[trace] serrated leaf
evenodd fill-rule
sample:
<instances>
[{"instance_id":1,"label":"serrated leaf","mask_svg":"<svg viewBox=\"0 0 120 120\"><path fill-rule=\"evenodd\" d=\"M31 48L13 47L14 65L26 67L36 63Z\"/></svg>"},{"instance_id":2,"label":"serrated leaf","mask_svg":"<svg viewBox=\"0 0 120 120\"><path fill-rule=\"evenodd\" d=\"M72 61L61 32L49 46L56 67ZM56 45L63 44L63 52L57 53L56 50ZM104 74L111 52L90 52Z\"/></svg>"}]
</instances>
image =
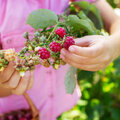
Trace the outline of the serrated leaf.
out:
<instances>
[{"instance_id":1,"label":"serrated leaf","mask_svg":"<svg viewBox=\"0 0 120 120\"><path fill-rule=\"evenodd\" d=\"M82 19L86 20L91 26L92 30L96 31L97 30L94 25L92 21L87 17L83 11L80 11L78 14L78 16Z\"/></svg>"},{"instance_id":2,"label":"serrated leaf","mask_svg":"<svg viewBox=\"0 0 120 120\"><path fill-rule=\"evenodd\" d=\"M76 71L77 69L71 66L70 66L65 76L65 83L66 93L71 94L73 94L74 90L76 86L76 81L75 77Z\"/></svg>"},{"instance_id":3,"label":"serrated leaf","mask_svg":"<svg viewBox=\"0 0 120 120\"><path fill-rule=\"evenodd\" d=\"M98 19L101 26L101 28L103 28L103 24L101 16L99 11L95 6L94 4L91 4L90 11L93 12L93 13Z\"/></svg>"},{"instance_id":4,"label":"serrated leaf","mask_svg":"<svg viewBox=\"0 0 120 120\"><path fill-rule=\"evenodd\" d=\"M79 2L75 2L72 4L79 6L81 9L86 11L86 15L87 13L90 18L91 19L94 15L94 18L98 25L99 23L99 26L97 27L102 28L103 28L103 24L101 16L99 11L94 4L91 4L86 1L81 1ZM91 15L92 13L92 17ZM93 19L92 18L92 20L93 20Z\"/></svg>"},{"instance_id":5,"label":"serrated leaf","mask_svg":"<svg viewBox=\"0 0 120 120\"><path fill-rule=\"evenodd\" d=\"M70 25L71 31L76 32L80 32L81 30L85 30L85 31L89 33L87 34L93 35L94 34L96 29L95 30L95 26L94 28L89 21L90 20L84 19L78 19L80 18L75 15L69 15L68 17L68 21L67 19L66 23L69 27Z\"/></svg>"},{"instance_id":6,"label":"serrated leaf","mask_svg":"<svg viewBox=\"0 0 120 120\"><path fill-rule=\"evenodd\" d=\"M38 29L43 29L57 24L58 20L58 18L56 14L52 11L47 9L40 9L36 11L33 11L28 17L26 23L32 26L33 28Z\"/></svg>"}]
</instances>

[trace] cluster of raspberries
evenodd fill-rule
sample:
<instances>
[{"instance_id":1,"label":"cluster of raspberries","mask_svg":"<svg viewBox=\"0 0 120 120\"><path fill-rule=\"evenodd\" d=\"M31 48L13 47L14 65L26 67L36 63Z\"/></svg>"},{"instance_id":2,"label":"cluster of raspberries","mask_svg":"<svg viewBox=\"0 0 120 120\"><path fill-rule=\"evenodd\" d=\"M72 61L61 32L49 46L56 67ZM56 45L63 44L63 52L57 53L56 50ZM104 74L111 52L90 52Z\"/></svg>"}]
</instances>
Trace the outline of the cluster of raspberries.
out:
<instances>
[{"instance_id":1,"label":"cluster of raspberries","mask_svg":"<svg viewBox=\"0 0 120 120\"><path fill-rule=\"evenodd\" d=\"M72 37L68 37L70 36L66 37L65 41L64 42L62 46L60 43L59 43L55 41L52 41L49 45L50 50L55 53L60 52L61 49L63 48L68 49L70 46L75 44L75 42ZM38 56L39 54L41 59L46 59L50 58L50 51L43 47L41 47L38 51ZM65 29L61 28L59 28L55 30L55 34L56 34L61 38L63 39L66 34L66 33Z\"/></svg>"},{"instance_id":2,"label":"cluster of raspberries","mask_svg":"<svg viewBox=\"0 0 120 120\"><path fill-rule=\"evenodd\" d=\"M32 114L30 110L28 110L22 109L24 110L19 110L13 111L9 113L5 113L1 115L0 116L0 120L33 120L33 118Z\"/></svg>"}]
</instances>

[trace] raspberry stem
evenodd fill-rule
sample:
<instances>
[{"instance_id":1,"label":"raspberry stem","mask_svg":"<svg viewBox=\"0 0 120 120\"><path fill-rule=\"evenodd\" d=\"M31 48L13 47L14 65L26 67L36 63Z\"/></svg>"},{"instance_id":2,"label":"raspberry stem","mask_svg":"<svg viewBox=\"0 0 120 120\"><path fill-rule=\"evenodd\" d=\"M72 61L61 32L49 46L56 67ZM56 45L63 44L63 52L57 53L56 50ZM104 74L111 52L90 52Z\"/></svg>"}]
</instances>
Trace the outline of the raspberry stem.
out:
<instances>
[{"instance_id":1,"label":"raspberry stem","mask_svg":"<svg viewBox=\"0 0 120 120\"><path fill-rule=\"evenodd\" d=\"M58 26L59 24L59 22L58 22L52 31L47 40L48 42L50 38L51 37Z\"/></svg>"}]
</instances>

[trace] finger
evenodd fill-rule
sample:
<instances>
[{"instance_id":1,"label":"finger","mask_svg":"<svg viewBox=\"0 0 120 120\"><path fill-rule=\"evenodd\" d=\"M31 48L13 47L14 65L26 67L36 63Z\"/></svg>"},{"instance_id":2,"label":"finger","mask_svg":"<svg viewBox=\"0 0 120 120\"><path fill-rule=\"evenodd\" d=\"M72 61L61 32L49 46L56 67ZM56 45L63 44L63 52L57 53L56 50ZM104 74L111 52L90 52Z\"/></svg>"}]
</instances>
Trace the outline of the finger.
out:
<instances>
[{"instance_id":1,"label":"finger","mask_svg":"<svg viewBox=\"0 0 120 120\"><path fill-rule=\"evenodd\" d=\"M103 69L103 64L99 64L89 65L84 65L72 62L69 60L65 61L67 60L64 60L65 62L71 65L76 68L88 71L97 71L101 69Z\"/></svg>"},{"instance_id":2,"label":"finger","mask_svg":"<svg viewBox=\"0 0 120 120\"><path fill-rule=\"evenodd\" d=\"M2 83L5 87L10 88L16 88L18 86L20 79L20 75L18 71L15 71L11 77L10 77L9 81Z\"/></svg>"},{"instance_id":3,"label":"finger","mask_svg":"<svg viewBox=\"0 0 120 120\"><path fill-rule=\"evenodd\" d=\"M85 47L90 46L90 45L93 41L95 39L96 35L90 35L92 36L87 36L80 38L74 39L76 45L83 47ZM99 35L99 37L100 37L100 36Z\"/></svg>"},{"instance_id":4,"label":"finger","mask_svg":"<svg viewBox=\"0 0 120 120\"><path fill-rule=\"evenodd\" d=\"M89 65L92 64L96 64L101 62L100 59L96 58L91 58L79 56L68 51L64 49L65 50L61 50L61 58L67 60L65 61L69 60L76 63L81 64Z\"/></svg>"},{"instance_id":5,"label":"finger","mask_svg":"<svg viewBox=\"0 0 120 120\"><path fill-rule=\"evenodd\" d=\"M90 44L90 40L85 39L81 38L76 38L78 39L74 39L75 43L75 45L77 45L83 47L88 47Z\"/></svg>"},{"instance_id":6,"label":"finger","mask_svg":"<svg viewBox=\"0 0 120 120\"><path fill-rule=\"evenodd\" d=\"M12 89L12 93L17 95L21 95L26 91L28 87L28 83L30 78L30 72L28 72L30 71L26 72L25 76L21 78L21 79L17 87L18 88Z\"/></svg>"},{"instance_id":7,"label":"finger","mask_svg":"<svg viewBox=\"0 0 120 120\"><path fill-rule=\"evenodd\" d=\"M32 70L30 73L30 79L28 84L28 88L26 89L31 89L33 85L34 81L34 72Z\"/></svg>"},{"instance_id":8,"label":"finger","mask_svg":"<svg viewBox=\"0 0 120 120\"><path fill-rule=\"evenodd\" d=\"M74 45L73 45L69 47L69 51L77 55L87 57L91 57L91 58L99 56L102 52L102 50L103 46L101 45L95 44L97 45L95 45L88 47L82 47Z\"/></svg>"},{"instance_id":9,"label":"finger","mask_svg":"<svg viewBox=\"0 0 120 120\"><path fill-rule=\"evenodd\" d=\"M5 67L5 70L1 72L0 73L0 78L1 76L0 80L1 82L5 82L9 80L10 76L11 77L15 70L13 66L14 64L11 62L10 62L7 67L6 69Z\"/></svg>"}]
</instances>

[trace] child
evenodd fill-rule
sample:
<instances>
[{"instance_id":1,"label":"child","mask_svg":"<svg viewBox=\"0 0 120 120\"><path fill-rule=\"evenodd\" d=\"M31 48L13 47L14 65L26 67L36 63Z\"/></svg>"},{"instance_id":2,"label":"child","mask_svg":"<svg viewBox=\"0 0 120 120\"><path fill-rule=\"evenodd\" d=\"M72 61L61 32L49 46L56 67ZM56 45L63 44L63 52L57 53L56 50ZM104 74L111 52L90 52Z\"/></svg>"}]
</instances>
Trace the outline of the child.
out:
<instances>
[{"instance_id":1,"label":"child","mask_svg":"<svg viewBox=\"0 0 120 120\"><path fill-rule=\"evenodd\" d=\"M40 120L56 120L57 116L58 116L63 112L70 109L71 108L75 105L80 96L80 93L76 91L79 90L77 86L76 89L73 94L73 95L66 94L65 90L64 81L64 77L68 68L68 65L62 67L58 70L53 70L52 66L51 68L46 68L42 66L37 66L34 77L34 83L33 88L32 86L33 82L33 73L31 72L27 72L25 76L26 77L21 78L18 73L13 67L13 63L10 63L6 69L2 72L0 72L0 105L0 114L4 113L19 109L28 108L28 105L26 101L22 95L26 90L32 87L32 88L32 89L27 92L39 110L40 112ZM68 4L69 0L0 0L0 33L1 37L0 42L2 46L2 50L3 49L15 48L16 51L20 51L24 46L25 39L23 37L23 33L26 31L33 32L33 29L28 25L26 25L26 19L29 14L33 11L42 8L50 9L59 14L63 11ZM13 94L18 94L16 95L11 95Z\"/></svg>"},{"instance_id":2,"label":"child","mask_svg":"<svg viewBox=\"0 0 120 120\"><path fill-rule=\"evenodd\" d=\"M26 90L32 87L32 89L28 91L29 96L30 96L39 110L40 112L40 120L56 120L57 117L63 112L72 108L80 97L80 92L78 86L76 88L73 94L73 95L66 94L65 90L64 81L64 77L68 68L68 65L62 67L58 70L53 70L53 68L46 68L42 66L37 66L34 77L34 86L33 83L33 73L31 72L27 72L25 76L26 77L21 78L18 73L13 67L13 63L10 63L8 67L2 72L0 72L0 98L1 96L0 103L0 113L11 112L9 111L16 110L25 108L29 108L27 103L22 95ZM26 25L26 19L29 14L30 13L35 10L42 8L50 9L59 14L63 11L68 4L69 0L0 0L0 34L1 38L0 42L2 46L2 50L3 49L15 48L16 51L20 51L24 46L25 39L23 37L23 33L26 31L33 32L33 29L28 25ZM18 95L13 95L13 94L17 94ZM90 0L88 1L92 1L94 0Z\"/></svg>"}]
</instances>

